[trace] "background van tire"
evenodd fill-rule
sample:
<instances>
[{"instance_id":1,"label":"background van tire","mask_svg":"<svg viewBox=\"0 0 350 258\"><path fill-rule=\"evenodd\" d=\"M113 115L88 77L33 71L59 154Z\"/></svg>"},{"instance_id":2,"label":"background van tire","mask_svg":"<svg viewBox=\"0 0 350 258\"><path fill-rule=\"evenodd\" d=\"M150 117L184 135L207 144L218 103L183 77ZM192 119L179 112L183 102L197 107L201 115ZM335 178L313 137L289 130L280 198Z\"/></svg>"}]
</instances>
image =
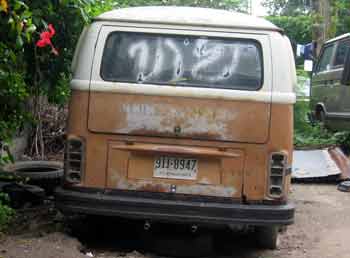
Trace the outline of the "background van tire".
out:
<instances>
[{"instance_id":1,"label":"background van tire","mask_svg":"<svg viewBox=\"0 0 350 258\"><path fill-rule=\"evenodd\" d=\"M278 242L278 227L274 226L260 226L255 228L256 235L259 246L260 247L264 249L271 249L273 250L277 248Z\"/></svg>"},{"instance_id":2,"label":"background van tire","mask_svg":"<svg viewBox=\"0 0 350 258\"><path fill-rule=\"evenodd\" d=\"M320 109L316 110L316 119L318 123L319 121L320 126L323 128L327 127L326 126L326 115L324 110L323 109Z\"/></svg>"}]
</instances>

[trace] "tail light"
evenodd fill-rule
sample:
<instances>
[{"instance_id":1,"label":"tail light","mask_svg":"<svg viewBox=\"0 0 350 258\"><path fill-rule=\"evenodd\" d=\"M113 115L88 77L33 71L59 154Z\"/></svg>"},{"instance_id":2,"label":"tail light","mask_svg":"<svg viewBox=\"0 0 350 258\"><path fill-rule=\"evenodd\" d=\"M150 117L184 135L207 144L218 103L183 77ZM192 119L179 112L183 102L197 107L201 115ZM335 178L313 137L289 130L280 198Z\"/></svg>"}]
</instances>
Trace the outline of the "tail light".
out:
<instances>
[{"instance_id":1,"label":"tail light","mask_svg":"<svg viewBox=\"0 0 350 258\"><path fill-rule=\"evenodd\" d=\"M287 166L287 155L284 153L272 153L270 157L269 179L269 196L276 198L281 197L283 194L284 184L284 180L286 172Z\"/></svg>"},{"instance_id":2,"label":"tail light","mask_svg":"<svg viewBox=\"0 0 350 258\"><path fill-rule=\"evenodd\" d=\"M73 137L75 138L68 138L67 143L66 141L65 163L65 181L72 184L76 184L81 182L84 166L85 143L84 143L83 139L78 137Z\"/></svg>"}]
</instances>

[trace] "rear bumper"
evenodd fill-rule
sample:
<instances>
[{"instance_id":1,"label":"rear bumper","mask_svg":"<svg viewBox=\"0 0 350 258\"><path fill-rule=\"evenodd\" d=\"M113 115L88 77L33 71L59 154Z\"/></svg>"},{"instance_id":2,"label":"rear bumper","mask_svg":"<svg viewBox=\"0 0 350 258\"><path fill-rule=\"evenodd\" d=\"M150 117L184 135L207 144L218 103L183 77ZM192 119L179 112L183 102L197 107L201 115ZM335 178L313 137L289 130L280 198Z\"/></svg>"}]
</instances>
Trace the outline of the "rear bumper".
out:
<instances>
[{"instance_id":1,"label":"rear bumper","mask_svg":"<svg viewBox=\"0 0 350 258\"><path fill-rule=\"evenodd\" d=\"M177 199L173 194L171 199L166 197L161 198L151 193L143 194L139 192L131 192L94 190L81 188L75 188L65 189L60 187L55 191L57 208L63 212L114 216L159 221L189 223L222 224L261 225L285 225L292 224L294 220L294 207L292 204L278 205L248 205L229 202L219 202L216 200L195 200Z\"/></svg>"}]
</instances>

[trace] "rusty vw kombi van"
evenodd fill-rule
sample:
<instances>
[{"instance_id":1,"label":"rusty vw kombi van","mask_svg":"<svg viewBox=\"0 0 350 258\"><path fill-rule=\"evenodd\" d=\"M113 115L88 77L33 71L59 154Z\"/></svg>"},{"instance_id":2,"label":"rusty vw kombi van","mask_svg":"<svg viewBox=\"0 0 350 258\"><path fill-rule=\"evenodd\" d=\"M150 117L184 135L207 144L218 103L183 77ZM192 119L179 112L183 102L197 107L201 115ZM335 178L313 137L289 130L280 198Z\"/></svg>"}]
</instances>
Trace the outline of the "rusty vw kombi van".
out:
<instances>
[{"instance_id":1,"label":"rusty vw kombi van","mask_svg":"<svg viewBox=\"0 0 350 258\"><path fill-rule=\"evenodd\" d=\"M98 16L82 34L77 47L73 65L74 74L71 83L72 92L69 111L64 183L56 192L58 208L65 212L106 215L140 219L147 221L160 221L198 224L247 225L255 227L272 248L276 239L278 226L292 224L294 215L294 208L287 200L290 182L292 151L294 87L296 80L293 53L289 40L278 27L265 20L228 11L199 8L173 7L137 7L111 11Z\"/></svg>"}]
</instances>

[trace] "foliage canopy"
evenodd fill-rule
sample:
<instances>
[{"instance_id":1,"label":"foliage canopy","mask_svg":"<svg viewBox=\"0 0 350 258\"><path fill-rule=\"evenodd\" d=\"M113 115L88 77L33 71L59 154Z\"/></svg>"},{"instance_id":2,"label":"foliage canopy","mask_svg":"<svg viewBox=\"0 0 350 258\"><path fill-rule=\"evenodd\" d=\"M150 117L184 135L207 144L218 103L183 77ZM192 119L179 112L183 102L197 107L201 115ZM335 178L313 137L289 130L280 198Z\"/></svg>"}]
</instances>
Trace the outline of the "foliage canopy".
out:
<instances>
[{"instance_id":1,"label":"foliage canopy","mask_svg":"<svg viewBox=\"0 0 350 258\"><path fill-rule=\"evenodd\" d=\"M304 14L310 13L312 4L312 0L264 0L263 2L263 6L267 7L270 15L275 15L290 16Z\"/></svg>"},{"instance_id":2,"label":"foliage canopy","mask_svg":"<svg viewBox=\"0 0 350 258\"><path fill-rule=\"evenodd\" d=\"M292 41L297 43L300 44L306 44L311 42L312 40L312 26L313 22L312 17L311 17L307 15L299 15L297 16L268 16L267 19L279 27L284 29L285 32Z\"/></svg>"}]
</instances>

